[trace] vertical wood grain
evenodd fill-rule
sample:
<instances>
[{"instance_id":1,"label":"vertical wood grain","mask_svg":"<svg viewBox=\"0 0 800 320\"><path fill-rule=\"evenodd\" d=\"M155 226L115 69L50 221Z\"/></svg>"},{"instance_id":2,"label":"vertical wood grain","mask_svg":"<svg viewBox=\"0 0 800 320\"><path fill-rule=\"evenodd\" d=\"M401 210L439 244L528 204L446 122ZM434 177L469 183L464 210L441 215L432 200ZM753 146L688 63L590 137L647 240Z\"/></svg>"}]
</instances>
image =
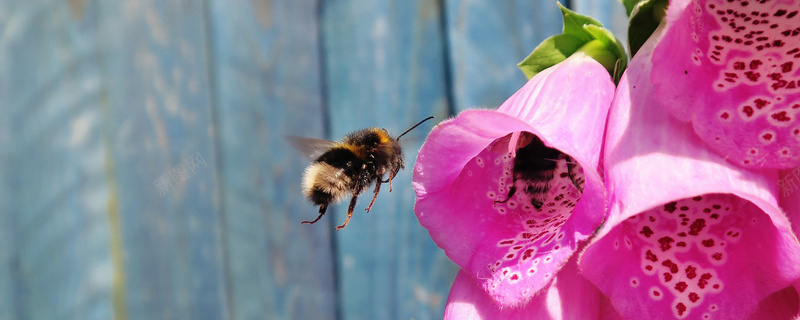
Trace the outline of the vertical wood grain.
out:
<instances>
[{"instance_id":1,"label":"vertical wood grain","mask_svg":"<svg viewBox=\"0 0 800 320\"><path fill-rule=\"evenodd\" d=\"M112 316L110 297L112 289L108 223L105 208L106 200L106 182L103 167L103 152L100 95L102 83L97 62L96 39L92 10L71 8L66 2L21 1L11 2L0 3L3 34L0 40L0 104L3 116L0 143L3 147L0 153L4 187L0 191L7 200L1 200L3 229L0 272L9 272L11 280L0 286L2 304L11 304L0 309L2 319L106 319Z\"/></svg>"},{"instance_id":2,"label":"vertical wood grain","mask_svg":"<svg viewBox=\"0 0 800 320\"><path fill-rule=\"evenodd\" d=\"M445 0L447 34L449 41L449 56L451 68L451 78L455 109L459 111L474 108L496 108L506 99L524 85L526 78L516 65L526 57L543 40L560 32L562 27L562 18L555 1L549 0L523 0L503 1L481 0Z\"/></svg>"},{"instance_id":3,"label":"vertical wood grain","mask_svg":"<svg viewBox=\"0 0 800 320\"><path fill-rule=\"evenodd\" d=\"M421 227L413 211L414 195L411 185L411 169L422 140L433 125L446 117L448 104L445 83L444 51L440 17L442 9L438 1L426 0L403 1L395 0L372 1L332 0L322 2L323 35L331 137L337 139L351 131L369 126L384 127L396 135L428 115L437 116L433 123L426 123L408 135L405 154L407 168L394 179L392 192L384 185L371 211L367 214L364 209L371 199L372 190L368 190L360 197L350 224L343 230L335 232L341 304L343 319L440 319L456 268L433 243L426 230ZM327 223L311 226L320 233L344 222L346 203L330 210L336 214L324 218ZM307 208L308 213L313 214L312 208Z\"/></svg>"},{"instance_id":4,"label":"vertical wood grain","mask_svg":"<svg viewBox=\"0 0 800 320\"><path fill-rule=\"evenodd\" d=\"M0 319L440 319L456 267L433 242L414 216L410 169L425 135L452 110L480 107L494 108L524 84L525 78L515 65L543 39L561 31L561 17L553 1L425 0L212 0L40 1L0 0L0 245ZM315 226L298 224L316 216L317 209L301 197L300 178L308 161L286 144L285 134L337 140L350 131L370 126L384 127L396 135L430 114L437 117L404 137L406 168L394 179L392 193L385 184L370 213L364 212L372 190L363 193L349 227L337 232L332 229L343 222L346 204L333 207ZM622 36L617 0L575 0L577 11L595 16ZM160 178L166 178L167 189L159 190Z\"/></svg>"},{"instance_id":5,"label":"vertical wood grain","mask_svg":"<svg viewBox=\"0 0 800 320\"><path fill-rule=\"evenodd\" d=\"M302 197L300 185L303 170L310 162L302 154L292 149L285 139L285 135L306 136L324 139L324 111L318 31L317 0L270 0L238 1L210 0L215 78L213 92L218 106L220 153L226 234L230 273L230 297L233 319L336 319L336 294L333 245L327 219L313 226L301 225L300 221L314 219L318 210Z\"/></svg>"},{"instance_id":6,"label":"vertical wood grain","mask_svg":"<svg viewBox=\"0 0 800 320\"><path fill-rule=\"evenodd\" d=\"M110 168L111 212L117 210L120 218L124 255L126 313L129 319L220 319L226 316L224 252L220 222L221 217L216 170L214 136L217 131L213 125L209 73L205 12L203 2L177 0L155 1L98 2L99 15L98 26L100 55L105 91L103 102L110 155L106 160ZM166 189L160 190L157 185L160 178L164 179Z\"/></svg>"}]
</instances>

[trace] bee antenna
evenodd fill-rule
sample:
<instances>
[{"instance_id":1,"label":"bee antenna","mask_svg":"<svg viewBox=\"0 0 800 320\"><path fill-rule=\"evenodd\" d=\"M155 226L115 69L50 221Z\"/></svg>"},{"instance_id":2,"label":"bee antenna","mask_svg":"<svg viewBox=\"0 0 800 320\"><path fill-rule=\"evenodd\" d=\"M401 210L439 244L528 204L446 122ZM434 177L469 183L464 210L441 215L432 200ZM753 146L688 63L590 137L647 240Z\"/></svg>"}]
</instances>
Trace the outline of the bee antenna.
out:
<instances>
[{"instance_id":1,"label":"bee antenna","mask_svg":"<svg viewBox=\"0 0 800 320\"><path fill-rule=\"evenodd\" d=\"M396 139L397 140L401 139L399 138L401 137L407 133L412 130L426 121L434 118L434 116L429 116L416 124L399 135Z\"/></svg>"}]
</instances>

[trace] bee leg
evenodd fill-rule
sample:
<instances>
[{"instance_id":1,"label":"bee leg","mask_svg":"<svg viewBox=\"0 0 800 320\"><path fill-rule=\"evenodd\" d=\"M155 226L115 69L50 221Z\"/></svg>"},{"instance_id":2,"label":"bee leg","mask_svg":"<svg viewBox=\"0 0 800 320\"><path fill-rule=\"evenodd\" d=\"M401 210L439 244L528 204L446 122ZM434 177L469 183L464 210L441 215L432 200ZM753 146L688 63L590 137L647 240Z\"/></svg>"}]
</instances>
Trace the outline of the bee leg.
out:
<instances>
[{"instance_id":1,"label":"bee leg","mask_svg":"<svg viewBox=\"0 0 800 320\"><path fill-rule=\"evenodd\" d=\"M584 188L584 181L577 176L581 167L578 163L573 163L572 159L568 156L566 156L569 177L573 184L577 188L582 192Z\"/></svg>"},{"instance_id":2,"label":"bee leg","mask_svg":"<svg viewBox=\"0 0 800 320\"><path fill-rule=\"evenodd\" d=\"M352 198L348 208L347 215L347 217L344 223L340 226L336 227L336 230L340 230L346 227L352 217L353 213L356 203L357 195L354 195Z\"/></svg>"},{"instance_id":3,"label":"bee leg","mask_svg":"<svg viewBox=\"0 0 800 320\"><path fill-rule=\"evenodd\" d=\"M499 200L494 201L494 203L504 203L510 200L517 190L516 185L512 185L509 189L506 199L501 201Z\"/></svg>"},{"instance_id":4,"label":"bee leg","mask_svg":"<svg viewBox=\"0 0 800 320\"><path fill-rule=\"evenodd\" d=\"M322 204L321 206L320 204L319 216L315 219L312 221L302 221L301 224L313 224L319 220L321 219L321 218L325 213L328 205L326 204Z\"/></svg>"},{"instance_id":5,"label":"bee leg","mask_svg":"<svg viewBox=\"0 0 800 320\"><path fill-rule=\"evenodd\" d=\"M370 203L366 209L364 210L368 212L369 212L379 192L380 188L382 182L381 179L377 179L376 184L375 190L374 191L374 195Z\"/></svg>"},{"instance_id":6,"label":"bee leg","mask_svg":"<svg viewBox=\"0 0 800 320\"><path fill-rule=\"evenodd\" d=\"M537 209L541 209L544 203L543 202L536 199L531 199L531 204Z\"/></svg>"},{"instance_id":7,"label":"bee leg","mask_svg":"<svg viewBox=\"0 0 800 320\"><path fill-rule=\"evenodd\" d=\"M385 183L389 183L390 188L389 191L390 193L392 190L392 184L391 182L395 176L396 176L399 171L399 168L397 168L392 171L389 178L387 180L383 180L379 179L379 181Z\"/></svg>"}]
</instances>

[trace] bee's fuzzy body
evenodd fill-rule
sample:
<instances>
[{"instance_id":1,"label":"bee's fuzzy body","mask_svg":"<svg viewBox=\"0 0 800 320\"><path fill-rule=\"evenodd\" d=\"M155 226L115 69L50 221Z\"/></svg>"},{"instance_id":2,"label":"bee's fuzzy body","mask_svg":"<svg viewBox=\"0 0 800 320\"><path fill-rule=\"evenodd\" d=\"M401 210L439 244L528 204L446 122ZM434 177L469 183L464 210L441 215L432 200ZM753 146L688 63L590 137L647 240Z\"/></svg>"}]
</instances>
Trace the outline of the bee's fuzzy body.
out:
<instances>
[{"instance_id":1,"label":"bee's fuzzy body","mask_svg":"<svg viewBox=\"0 0 800 320\"><path fill-rule=\"evenodd\" d=\"M398 171L404 168L404 162L402 156L402 150L397 139L391 137L385 129L375 128L367 128L348 134L338 143L317 157L305 171L303 182L304 195L313 203L320 206L320 217L323 215L328 205L343 200L349 193L353 196L348 213L348 221L352 213L356 197L373 184L376 183L375 197L378 193L381 182L391 182ZM388 179L384 181L383 176L389 172Z\"/></svg>"},{"instance_id":2,"label":"bee's fuzzy body","mask_svg":"<svg viewBox=\"0 0 800 320\"><path fill-rule=\"evenodd\" d=\"M579 165L573 163L569 156L555 149L547 147L537 136L530 135L526 138L532 138L530 143L516 150L516 155L514 162L512 182L505 200L495 202L502 203L507 201L519 190L529 197L532 205L537 209L541 208L549 190L559 162L563 161L567 163L570 178L579 190L583 191L583 185L582 181L575 181L579 171Z\"/></svg>"}]
</instances>

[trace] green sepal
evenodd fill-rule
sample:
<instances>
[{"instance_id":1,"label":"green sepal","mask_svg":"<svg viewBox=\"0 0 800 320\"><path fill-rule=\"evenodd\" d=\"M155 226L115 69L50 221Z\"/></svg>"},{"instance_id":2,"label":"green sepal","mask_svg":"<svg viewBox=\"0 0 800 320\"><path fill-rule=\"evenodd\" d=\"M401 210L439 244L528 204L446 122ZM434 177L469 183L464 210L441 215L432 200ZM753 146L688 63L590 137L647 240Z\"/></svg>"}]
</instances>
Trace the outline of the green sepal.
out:
<instances>
[{"instance_id":1,"label":"green sepal","mask_svg":"<svg viewBox=\"0 0 800 320\"><path fill-rule=\"evenodd\" d=\"M624 6L625 7L627 16L630 17L632 12L636 6L639 2L644 1L642 0L621 0L621 1Z\"/></svg>"},{"instance_id":2,"label":"green sepal","mask_svg":"<svg viewBox=\"0 0 800 320\"><path fill-rule=\"evenodd\" d=\"M666 9L669 3L669 0L645 0L640 2L634 7L630 17L628 32L628 43L632 57L636 54L641 47L653 33L657 28L666 14Z\"/></svg>"},{"instance_id":3,"label":"green sepal","mask_svg":"<svg viewBox=\"0 0 800 320\"><path fill-rule=\"evenodd\" d=\"M570 34L559 34L546 39L536 47L528 57L517 65L521 69L528 79L532 78L536 74L566 59L584 45L584 41L578 37Z\"/></svg>"},{"instance_id":4,"label":"green sepal","mask_svg":"<svg viewBox=\"0 0 800 320\"><path fill-rule=\"evenodd\" d=\"M617 83L627 64L627 57L623 44L608 30L603 28L602 24L593 18L575 13L558 3L564 18L564 24L563 33L549 38L536 47L528 57L517 65L529 79L538 73L564 60L576 52L584 52L602 64L609 72Z\"/></svg>"}]
</instances>

